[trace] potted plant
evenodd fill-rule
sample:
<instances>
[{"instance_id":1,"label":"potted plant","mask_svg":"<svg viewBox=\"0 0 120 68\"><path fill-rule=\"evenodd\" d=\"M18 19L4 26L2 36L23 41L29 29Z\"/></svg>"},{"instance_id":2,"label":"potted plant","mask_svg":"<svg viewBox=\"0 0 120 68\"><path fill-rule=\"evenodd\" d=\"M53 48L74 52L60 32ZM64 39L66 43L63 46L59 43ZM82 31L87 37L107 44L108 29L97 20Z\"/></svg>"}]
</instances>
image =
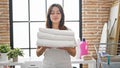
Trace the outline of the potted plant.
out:
<instances>
[{"instance_id":1,"label":"potted plant","mask_svg":"<svg viewBox=\"0 0 120 68\"><path fill-rule=\"evenodd\" d=\"M20 48L13 48L15 49L11 49L8 53L7 55L9 59L13 59L13 62L18 61L18 56L23 56L24 53L23 52Z\"/></svg>"},{"instance_id":2,"label":"potted plant","mask_svg":"<svg viewBox=\"0 0 120 68\"><path fill-rule=\"evenodd\" d=\"M7 61L8 59L7 54L11 49L10 50L10 45L6 44L0 44L0 61Z\"/></svg>"}]
</instances>

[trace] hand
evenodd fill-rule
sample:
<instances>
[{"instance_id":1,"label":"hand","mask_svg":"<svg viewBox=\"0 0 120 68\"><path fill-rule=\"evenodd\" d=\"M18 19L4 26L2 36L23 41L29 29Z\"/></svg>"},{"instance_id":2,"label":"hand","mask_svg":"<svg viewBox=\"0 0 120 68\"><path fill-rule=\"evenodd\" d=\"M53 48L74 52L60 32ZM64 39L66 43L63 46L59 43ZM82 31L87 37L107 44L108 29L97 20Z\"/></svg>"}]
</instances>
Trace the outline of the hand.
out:
<instances>
[{"instance_id":1,"label":"hand","mask_svg":"<svg viewBox=\"0 0 120 68\"><path fill-rule=\"evenodd\" d=\"M48 48L49 48L51 47L46 47L38 46L36 52L37 56L38 56L42 55L44 51Z\"/></svg>"},{"instance_id":2,"label":"hand","mask_svg":"<svg viewBox=\"0 0 120 68\"><path fill-rule=\"evenodd\" d=\"M51 47L45 47L45 46L42 48L48 49L46 48L51 49Z\"/></svg>"},{"instance_id":3,"label":"hand","mask_svg":"<svg viewBox=\"0 0 120 68\"><path fill-rule=\"evenodd\" d=\"M51 48L51 47L39 46L38 45L37 49L44 49Z\"/></svg>"},{"instance_id":4,"label":"hand","mask_svg":"<svg viewBox=\"0 0 120 68\"><path fill-rule=\"evenodd\" d=\"M60 47L57 49L60 49L68 51L70 48L71 47Z\"/></svg>"}]
</instances>

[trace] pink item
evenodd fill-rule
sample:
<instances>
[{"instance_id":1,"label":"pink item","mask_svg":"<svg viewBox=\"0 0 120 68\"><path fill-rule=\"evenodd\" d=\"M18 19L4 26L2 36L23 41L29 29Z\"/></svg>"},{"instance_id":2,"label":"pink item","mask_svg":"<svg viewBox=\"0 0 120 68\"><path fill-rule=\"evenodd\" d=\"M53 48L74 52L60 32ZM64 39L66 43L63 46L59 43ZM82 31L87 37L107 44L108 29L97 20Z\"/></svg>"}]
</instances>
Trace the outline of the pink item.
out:
<instances>
[{"instance_id":1,"label":"pink item","mask_svg":"<svg viewBox=\"0 0 120 68\"><path fill-rule=\"evenodd\" d=\"M83 37L82 43L81 41L80 46L80 59L83 55L87 55L88 54L88 50L87 43Z\"/></svg>"}]
</instances>

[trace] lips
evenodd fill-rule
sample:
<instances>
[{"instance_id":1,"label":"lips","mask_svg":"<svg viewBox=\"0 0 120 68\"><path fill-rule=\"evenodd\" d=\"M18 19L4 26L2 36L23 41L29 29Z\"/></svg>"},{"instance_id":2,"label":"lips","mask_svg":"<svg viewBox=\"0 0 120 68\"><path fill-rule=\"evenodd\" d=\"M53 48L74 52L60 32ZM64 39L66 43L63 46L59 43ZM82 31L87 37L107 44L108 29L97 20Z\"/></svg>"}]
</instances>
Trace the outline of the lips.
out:
<instances>
[{"instance_id":1,"label":"lips","mask_svg":"<svg viewBox=\"0 0 120 68\"><path fill-rule=\"evenodd\" d=\"M53 18L53 20L58 20L58 18Z\"/></svg>"}]
</instances>

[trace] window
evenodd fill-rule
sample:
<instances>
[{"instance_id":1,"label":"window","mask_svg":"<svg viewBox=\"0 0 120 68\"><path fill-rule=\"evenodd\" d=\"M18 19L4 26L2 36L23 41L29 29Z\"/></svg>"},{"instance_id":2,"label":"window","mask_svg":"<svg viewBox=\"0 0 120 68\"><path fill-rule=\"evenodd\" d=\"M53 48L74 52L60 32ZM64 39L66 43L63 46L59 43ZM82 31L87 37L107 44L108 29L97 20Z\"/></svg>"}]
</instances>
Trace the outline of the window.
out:
<instances>
[{"instance_id":1,"label":"window","mask_svg":"<svg viewBox=\"0 0 120 68\"><path fill-rule=\"evenodd\" d=\"M58 3L61 4L64 10L65 14L65 25L69 28L75 32L75 37L76 39L79 38L80 31L79 27L80 17L80 9L79 4L81 0L80 1L78 0L69 0L69 3L68 0L9 0L10 2L10 7L11 5L10 10L11 14L9 15L13 18L10 18L11 24L10 22L11 26L10 24L11 30L11 44L13 48L20 48L24 50L25 56L23 57L36 57L36 52L35 54L36 49L36 45L37 35L36 37L39 27L45 28L46 14L48 9L50 5L54 3Z\"/></svg>"}]
</instances>

